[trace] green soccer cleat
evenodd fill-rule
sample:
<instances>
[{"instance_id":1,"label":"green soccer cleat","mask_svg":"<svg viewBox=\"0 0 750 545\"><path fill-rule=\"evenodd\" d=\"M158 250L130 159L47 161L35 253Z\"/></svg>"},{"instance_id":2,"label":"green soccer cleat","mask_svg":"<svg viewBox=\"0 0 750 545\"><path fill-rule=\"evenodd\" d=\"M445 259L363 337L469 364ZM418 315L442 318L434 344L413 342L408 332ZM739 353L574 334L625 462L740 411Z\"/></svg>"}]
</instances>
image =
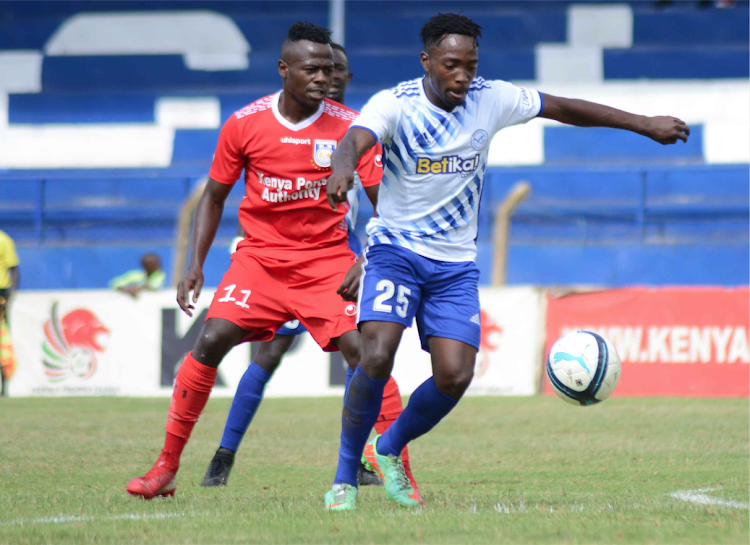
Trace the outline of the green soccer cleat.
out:
<instances>
[{"instance_id":1,"label":"green soccer cleat","mask_svg":"<svg viewBox=\"0 0 750 545\"><path fill-rule=\"evenodd\" d=\"M343 511L356 509L356 504L358 492L357 488L351 485L343 483L345 484L334 484L331 489L325 495L325 506L328 511Z\"/></svg>"},{"instance_id":2,"label":"green soccer cleat","mask_svg":"<svg viewBox=\"0 0 750 545\"><path fill-rule=\"evenodd\" d=\"M388 499L404 507L419 507L424 503L419 492L413 488L405 471L401 456L383 455L378 454L376 447L377 439L381 436L377 435L366 444L363 454L371 468L378 473L383 481Z\"/></svg>"}]
</instances>

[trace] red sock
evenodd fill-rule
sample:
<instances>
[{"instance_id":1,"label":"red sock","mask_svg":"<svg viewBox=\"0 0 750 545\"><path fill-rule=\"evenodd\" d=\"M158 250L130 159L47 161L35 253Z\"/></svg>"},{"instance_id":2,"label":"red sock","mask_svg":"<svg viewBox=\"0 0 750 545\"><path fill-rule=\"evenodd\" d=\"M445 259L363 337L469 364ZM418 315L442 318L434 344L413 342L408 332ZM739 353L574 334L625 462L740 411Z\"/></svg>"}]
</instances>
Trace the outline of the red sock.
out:
<instances>
[{"instance_id":1,"label":"red sock","mask_svg":"<svg viewBox=\"0 0 750 545\"><path fill-rule=\"evenodd\" d=\"M397 384L394 378L391 376L384 389L383 398L380 415L374 426L377 434L382 435L387 430L403 411L402 398ZM411 472L409 460L408 447L404 447L402 454L402 459L407 475L411 478Z\"/></svg>"},{"instance_id":2,"label":"red sock","mask_svg":"<svg viewBox=\"0 0 750 545\"><path fill-rule=\"evenodd\" d=\"M176 379L166 427L167 432L164 447L162 451L162 459L170 469L177 469L182 451L186 444L196 423L208 400L217 375L217 369L201 364L192 357L192 353L187 353L179 369Z\"/></svg>"},{"instance_id":3,"label":"red sock","mask_svg":"<svg viewBox=\"0 0 750 545\"><path fill-rule=\"evenodd\" d=\"M377 432L381 434L390 427L391 423L396 420L403 410L402 399L398 386L394 378L390 377L384 388L383 397L380 414L375 425ZM388 421L388 425L384 427L382 432L378 429L378 425Z\"/></svg>"}]
</instances>

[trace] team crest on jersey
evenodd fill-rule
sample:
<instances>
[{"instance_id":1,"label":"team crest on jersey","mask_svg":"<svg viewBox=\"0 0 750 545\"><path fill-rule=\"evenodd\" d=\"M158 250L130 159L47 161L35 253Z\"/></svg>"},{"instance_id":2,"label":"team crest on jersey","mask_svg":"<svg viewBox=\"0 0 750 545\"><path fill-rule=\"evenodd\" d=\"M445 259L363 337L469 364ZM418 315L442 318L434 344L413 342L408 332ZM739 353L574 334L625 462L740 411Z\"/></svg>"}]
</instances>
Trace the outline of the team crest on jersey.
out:
<instances>
[{"instance_id":1,"label":"team crest on jersey","mask_svg":"<svg viewBox=\"0 0 750 545\"><path fill-rule=\"evenodd\" d=\"M313 155L313 159L316 165L323 168L329 168L331 165L331 156L337 145L337 140L321 140L315 139L314 142Z\"/></svg>"},{"instance_id":2,"label":"team crest on jersey","mask_svg":"<svg viewBox=\"0 0 750 545\"><path fill-rule=\"evenodd\" d=\"M486 147L489 141L489 136L487 132L481 129L479 129L473 133L471 140L471 145L474 150L480 151Z\"/></svg>"}]
</instances>

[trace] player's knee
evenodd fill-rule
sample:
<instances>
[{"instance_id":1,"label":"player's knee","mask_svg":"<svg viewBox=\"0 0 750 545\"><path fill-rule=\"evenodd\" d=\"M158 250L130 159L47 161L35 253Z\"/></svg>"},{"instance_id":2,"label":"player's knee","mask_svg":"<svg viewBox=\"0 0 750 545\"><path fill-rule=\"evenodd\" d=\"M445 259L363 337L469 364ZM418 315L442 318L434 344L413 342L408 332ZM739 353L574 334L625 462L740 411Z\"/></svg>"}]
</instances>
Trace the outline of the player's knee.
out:
<instances>
[{"instance_id":1,"label":"player's knee","mask_svg":"<svg viewBox=\"0 0 750 545\"><path fill-rule=\"evenodd\" d=\"M390 375L393 366L394 356L385 346L376 346L371 349L365 350L360 365L365 373L372 378L380 379L385 378Z\"/></svg>"},{"instance_id":2,"label":"player's knee","mask_svg":"<svg viewBox=\"0 0 750 545\"><path fill-rule=\"evenodd\" d=\"M439 389L447 395L456 399L461 397L469 386L473 378L474 370L474 365L461 365L448 370L440 375L440 377L435 377L436 383Z\"/></svg>"},{"instance_id":3,"label":"player's knee","mask_svg":"<svg viewBox=\"0 0 750 545\"><path fill-rule=\"evenodd\" d=\"M204 326L200 333L192 352L193 357L200 363L217 368L224 356L235 344L234 339L219 328Z\"/></svg>"},{"instance_id":4,"label":"player's knee","mask_svg":"<svg viewBox=\"0 0 750 545\"><path fill-rule=\"evenodd\" d=\"M254 358L255 363L268 372L272 372L279 366L284 353L285 352L274 347L268 347L262 346Z\"/></svg>"}]
</instances>

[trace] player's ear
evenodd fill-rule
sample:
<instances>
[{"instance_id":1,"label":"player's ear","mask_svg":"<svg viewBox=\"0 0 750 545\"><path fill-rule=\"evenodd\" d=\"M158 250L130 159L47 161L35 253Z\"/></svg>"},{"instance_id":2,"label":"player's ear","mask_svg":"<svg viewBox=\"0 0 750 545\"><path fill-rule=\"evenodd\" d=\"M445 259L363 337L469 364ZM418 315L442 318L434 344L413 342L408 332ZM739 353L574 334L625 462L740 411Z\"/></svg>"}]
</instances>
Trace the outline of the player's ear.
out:
<instances>
[{"instance_id":1,"label":"player's ear","mask_svg":"<svg viewBox=\"0 0 750 545\"><path fill-rule=\"evenodd\" d=\"M351 72L349 72L347 78L347 83L350 83L353 77L353 73Z\"/></svg>"},{"instance_id":2,"label":"player's ear","mask_svg":"<svg viewBox=\"0 0 750 545\"><path fill-rule=\"evenodd\" d=\"M430 66L430 59L429 54L424 51L422 51L420 55L420 60L422 65L425 72L429 72Z\"/></svg>"},{"instance_id":3,"label":"player's ear","mask_svg":"<svg viewBox=\"0 0 750 545\"><path fill-rule=\"evenodd\" d=\"M279 60L278 63L278 70L279 74L282 79L286 79L288 76L289 70L289 66L283 60Z\"/></svg>"}]
</instances>

